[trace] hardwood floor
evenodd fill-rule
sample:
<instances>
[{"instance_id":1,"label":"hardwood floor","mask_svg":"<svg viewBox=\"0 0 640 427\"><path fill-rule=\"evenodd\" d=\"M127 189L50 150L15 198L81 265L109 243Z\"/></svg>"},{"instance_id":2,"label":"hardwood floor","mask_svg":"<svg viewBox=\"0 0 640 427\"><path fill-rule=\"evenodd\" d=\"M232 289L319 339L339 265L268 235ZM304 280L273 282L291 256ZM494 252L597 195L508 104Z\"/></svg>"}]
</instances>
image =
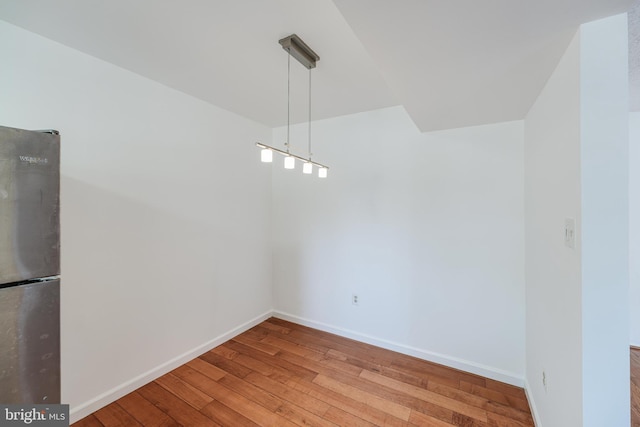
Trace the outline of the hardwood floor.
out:
<instances>
[{"instance_id":1,"label":"hardwood floor","mask_svg":"<svg viewBox=\"0 0 640 427\"><path fill-rule=\"evenodd\" d=\"M631 423L633 427L640 427L640 348L631 348Z\"/></svg>"},{"instance_id":2,"label":"hardwood floor","mask_svg":"<svg viewBox=\"0 0 640 427\"><path fill-rule=\"evenodd\" d=\"M281 320L272 318L75 423L75 427L148 426L430 426L436 427L451 426L533 426L532 416L523 390L516 387Z\"/></svg>"}]
</instances>

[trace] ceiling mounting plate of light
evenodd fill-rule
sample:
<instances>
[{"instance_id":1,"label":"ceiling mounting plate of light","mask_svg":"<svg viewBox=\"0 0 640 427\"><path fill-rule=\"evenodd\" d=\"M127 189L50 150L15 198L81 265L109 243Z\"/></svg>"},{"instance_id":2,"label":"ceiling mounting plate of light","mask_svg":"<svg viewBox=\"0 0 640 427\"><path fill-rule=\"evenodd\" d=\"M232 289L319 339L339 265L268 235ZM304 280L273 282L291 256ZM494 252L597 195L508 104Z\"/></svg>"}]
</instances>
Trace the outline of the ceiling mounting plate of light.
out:
<instances>
[{"instance_id":1,"label":"ceiling mounting plate of light","mask_svg":"<svg viewBox=\"0 0 640 427\"><path fill-rule=\"evenodd\" d=\"M279 42L286 51L308 69L316 68L316 63L320 58L300 37L295 34L289 36L279 40Z\"/></svg>"}]
</instances>

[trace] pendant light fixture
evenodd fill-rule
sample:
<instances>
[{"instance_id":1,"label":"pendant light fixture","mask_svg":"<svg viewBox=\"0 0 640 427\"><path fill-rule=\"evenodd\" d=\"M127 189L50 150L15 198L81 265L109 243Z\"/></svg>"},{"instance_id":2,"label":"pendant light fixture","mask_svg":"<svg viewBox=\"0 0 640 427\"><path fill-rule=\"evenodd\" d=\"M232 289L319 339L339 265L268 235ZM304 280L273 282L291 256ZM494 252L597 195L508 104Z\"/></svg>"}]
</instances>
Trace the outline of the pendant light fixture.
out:
<instances>
[{"instance_id":1,"label":"pendant light fixture","mask_svg":"<svg viewBox=\"0 0 640 427\"><path fill-rule=\"evenodd\" d=\"M293 34L278 41L288 53L287 106L287 135L285 145L286 151L257 142L255 145L261 149L261 161L267 163L273 162L273 153L275 152L284 156L284 169L295 169L296 159L300 160L303 165L302 169L304 174L312 174L314 164L318 170L318 177L322 178L326 178L328 173L328 166L319 163L312 160L311 141L311 70L316 67L316 62L320 59L318 55L295 34ZM291 64L291 57L293 57L309 70L308 89L308 98L309 102L308 115L308 153L307 158L296 155L290 152L291 143L290 138L290 86Z\"/></svg>"}]
</instances>

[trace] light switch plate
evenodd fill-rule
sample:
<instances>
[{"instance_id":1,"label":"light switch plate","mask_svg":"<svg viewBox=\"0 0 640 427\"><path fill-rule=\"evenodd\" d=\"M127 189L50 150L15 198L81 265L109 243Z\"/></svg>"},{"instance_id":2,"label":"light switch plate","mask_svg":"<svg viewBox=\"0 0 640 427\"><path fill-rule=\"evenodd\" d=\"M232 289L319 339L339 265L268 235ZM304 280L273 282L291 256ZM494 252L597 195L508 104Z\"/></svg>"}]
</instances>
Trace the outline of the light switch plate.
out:
<instances>
[{"instance_id":1,"label":"light switch plate","mask_svg":"<svg viewBox=\"0 0 640 427\"><path fill-rule=\"evenodd\" d=\"M574 250L575 246L575 220L572 218L565 218L565 231L564 238L565 246Z\"/></svg>"}]
</instances>

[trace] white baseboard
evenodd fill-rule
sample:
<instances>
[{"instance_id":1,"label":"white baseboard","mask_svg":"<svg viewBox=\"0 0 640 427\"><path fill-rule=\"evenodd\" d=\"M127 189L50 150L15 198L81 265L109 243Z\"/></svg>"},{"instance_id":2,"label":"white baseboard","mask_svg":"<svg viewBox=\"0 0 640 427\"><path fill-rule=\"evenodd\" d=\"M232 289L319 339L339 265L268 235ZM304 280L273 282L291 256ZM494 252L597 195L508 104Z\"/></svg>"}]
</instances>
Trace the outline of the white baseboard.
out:
<instances>
[{"instance_id":1,"label":"white baseboard","mask_svg":"<svg viewBox=\"0 0 640 427\"><path fill-rule=\"evenodd\" d=\"M402 344L353 331L304 318L280 311L274 310L273 316L285 320L366 343L390 350L416 357L431 362L441 364L446 366L482 376L519 387L524 387L524 378L516 374L470 361L425 350L416 348Z\"/></svg>"},{"instance_id":2,"label":"white baseboard","mask_svg":"<svg viewBox=\"0 0 640 427\"><path fill-rule=\"evenodd\" d=\"M538 414L536 406L530 391L530 387L529 383L525 377L524 383L525 382L524 388L527 399L532 415L534 423L534 426L539 427L541 426L540 422L540 418Z\"/></svg>"},{"instance_id":3,"label":"white baseboard","mask_svg":"<svg viewBox=\"0 0 640 427\"><path fill-rule=\"evenodd\" d=\"M270 310L242 324L223 334L178 356L122 384L117 386L86 402L74 407L70 408L70 422L71 424L89 415L99 409L135 390L191 360L238 335L272 316L272 310Z\"/></svg>"}]
</instances>

